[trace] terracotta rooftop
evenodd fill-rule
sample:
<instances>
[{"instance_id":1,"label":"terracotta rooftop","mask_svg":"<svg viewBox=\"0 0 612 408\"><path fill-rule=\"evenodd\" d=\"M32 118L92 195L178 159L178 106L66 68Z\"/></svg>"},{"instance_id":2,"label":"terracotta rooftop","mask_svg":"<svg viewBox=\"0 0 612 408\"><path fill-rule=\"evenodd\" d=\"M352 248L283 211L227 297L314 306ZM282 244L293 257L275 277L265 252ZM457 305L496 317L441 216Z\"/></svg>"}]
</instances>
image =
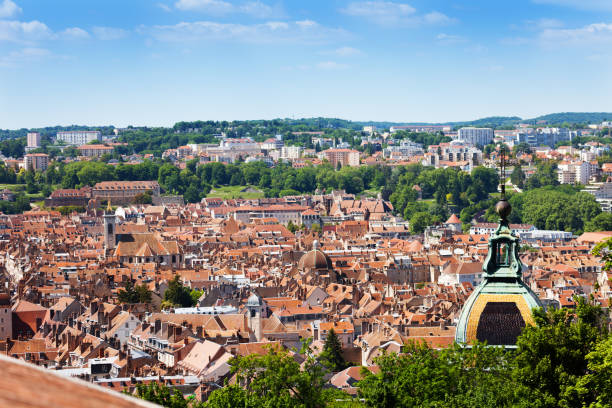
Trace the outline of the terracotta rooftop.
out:
<instances>
[{"instance_id":1,"label":"terracotta rooftop","mask_svg":"<svg viewBox=\"0 0 612 408\"><path fill-rule=\"evenodd\" d=\"M101 387L76 379L61 376L52 370L46 370L19 360L0 355L0 369L4 377L0 384L0 406L16 408L80 408L86 404L88 408L102 408L113 407L117 408L140 407L154 408L159 406L116 392L107 390Z\"/></svg>"}]
</instances>

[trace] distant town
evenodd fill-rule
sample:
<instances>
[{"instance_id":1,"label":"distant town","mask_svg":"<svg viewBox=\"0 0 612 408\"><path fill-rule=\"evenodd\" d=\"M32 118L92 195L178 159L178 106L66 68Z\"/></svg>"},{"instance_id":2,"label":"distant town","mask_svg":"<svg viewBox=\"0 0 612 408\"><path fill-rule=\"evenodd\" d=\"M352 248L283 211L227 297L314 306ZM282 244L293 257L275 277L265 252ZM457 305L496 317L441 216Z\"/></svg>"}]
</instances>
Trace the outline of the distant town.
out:
<instances>
[{"instance_id":1,"label":"distant town","mask_svg":"<svg viewBox=\"0 0 612 408\"><path fill-rule=\"evenodd\" d=\"M421 343L432 350L452 349L457 342L485 341L489 344L515 349L520 330L532 321L531 308L574 311L587 301L606 315L602 327L609 331L612 279L600 246L612 237L612 121L539 123L495 118L476 124L365 124L322 118L316 119L225 122L208 121L180 122L171 128L115 127L48 128L1 131L0 213L0 350L4 354L47 369L50 375L77 378L109 390L142 396L153 383L196 403L214 402L219 389L247 383L235 362L252 355L264 359L273 349L304 367L313 358L327 368L323 386L341 393L337 401L371 401L367 385L381 369L385 357ZM488 304L510 304L518 312L489 312ZM498 325L491 335L482 324Z\"/></svg>"}]
</instances>

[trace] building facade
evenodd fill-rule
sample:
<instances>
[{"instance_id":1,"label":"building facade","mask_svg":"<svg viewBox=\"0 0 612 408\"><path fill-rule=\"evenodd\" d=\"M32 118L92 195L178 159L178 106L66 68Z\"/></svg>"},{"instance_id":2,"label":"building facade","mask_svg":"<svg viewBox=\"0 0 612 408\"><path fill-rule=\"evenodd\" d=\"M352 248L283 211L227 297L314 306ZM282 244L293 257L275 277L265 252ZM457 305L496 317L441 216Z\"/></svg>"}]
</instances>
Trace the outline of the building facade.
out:
<instances>
[{"instance_id":1,"label":"building facade","mask_svg":"<svg viewBox=\"0 0 612 408\"><path fill-rule=\"evenodd\" d=\"M338 163L343 167L346 166L359 166L359 152L355 150L349 149L329 149L322 152L324 158L326 158L331 163L334 168L337 167Z\"/></svg>"},{"instance_id":2,"label":"building facade","mask_svg":"<svg viewBox=\"0 0 612 408\"><path fill-rule=\"evenodd\" d=\"M93 197L98 199L110 201L114 204L127 204L132 203L136 195L151 191L153 196L160 196L160 187L157 181L108 181L97 183L93 188Z\"/></svg>"},{"instance_id":3,"label":"building facade","mask_svg":"<svg viewBox=\"0 0 612 408\"><path fill-rule=\"evenodd\" d=\"M42 153L32 153L24 155L24 167L26 170L43 171L47 169L49 162L49 155Z\"/></svg>"},{"instance_id":4,"label":"building facade","mask_svg":"<svg viewBox=\"0 0 612 408\"><path fill-rule=\"evenodd\" d=\"M494 137L494 133L493 129L489 128L484 128L467 127L459 129L458 134L458 140L461 140L476 146L484 146L491 143Z\"/></svg>"},{"instance_id":5,"label":"building facade","mask_svg":"<svg viewBox=\"0 0 612 408\"><path fill-rule=\"evenodd\" d=\"M93 157L100 157L106 154L112 154L114 149L112 146L108 146L99 144L94 144L90 145L82 145L77 148L80 156Z\"/></svg>"},{"instance_id":6,"label":"building facade","mask_svg":"<svg viewBox=\"0 0 612 408\"><path fill-rule=\"evenodd\" d=\"M93 141L101 141L101 131L62 131L56 133L56 140L63 142L69 145L83 145L89 143Z\"/></svg>"}]
</instances>

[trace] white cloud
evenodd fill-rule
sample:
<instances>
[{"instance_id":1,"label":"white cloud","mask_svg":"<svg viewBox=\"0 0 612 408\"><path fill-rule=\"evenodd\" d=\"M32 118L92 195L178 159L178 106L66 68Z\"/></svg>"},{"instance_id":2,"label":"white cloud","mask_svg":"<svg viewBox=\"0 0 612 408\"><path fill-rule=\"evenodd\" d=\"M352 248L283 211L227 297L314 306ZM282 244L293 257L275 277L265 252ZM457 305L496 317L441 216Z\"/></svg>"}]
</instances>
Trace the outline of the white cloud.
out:
<instances>
[{"instance_id":1,"label":"white cloud","mask_svg":"<svg viewBox=\"0 0 612 408\"><path fill-rule=\"evenodd\" d=\"M423 17L423 21L428 24L447 24L452 22L454 20L442 13L436 11L425 14Z\"/></svg>"},{"instance_id":2,"label":"white cloud","mask_svg":"<svg viewBox=\"0 0 612 408\"><path fill-rule=\"evenodd\" d=\"M175 3L175 7L180 10L187 11L199 11L214 14L223 14L228 13L233 11L233 5L225 1L219 0L180 0Z\"/></svg>"},{"instance_id":3,"label":"white cloud","mask_svg":"<svg viewBox=\"0 0 612 408\"><path fill-rule=\"evenodd\" d=\"M157 6L163 10L167 12L171 12L172 10L169 6L165 4L160 2L161 3L157 3Z\"/></svg>"},{"instance_id":4,"label":"white cloud","mask_svg":"<svg viewBox=\"0 0 612 408\"><path fill-rule=\"evenodd\" d=\"M441 33L436 36L436 40L440 43L446 45L451 45L455 44L464 43L467 41L464 37L458 35L454 35L443 33Z\"/></svg>"},{"instance_id":5,"label":"white cloud","mask_svg":"<svg viewBox=\"0 0 612 408\"><path fill-rule=\"evenodd\" d=\"M9 67L16 66L22 63L27 63L36 62L48 57L51 56L51 52L48 50L40 48L26 48L17 51L13 51L4 56L0 57L0 67Z\"/></svg>"},{"instance_id":6,"label":"white cloud","mask_svg":"<svg viewBox=\"0 0 612 408\"><path fill-rule=\"evenodd\" d=\"M71 27L73 28L68 28L62 31L59 35L61 38L72 39L86 39L90 37L89 33L86 31L80 28L76 27Z\"/></svg>"},{"instance_id":7,"label":"white cloud","mask_svg":"<svg viewBox=\"0 0 612 408\"><path fill-rule=\"evenodd\" d=\"M179 43L183 42L206 41L234 41L252 43L306 43L310 44L321 43L346 38L347 34L344 30L325 27L313 22L298 21L294 22L277 22L273 21L260 24L244 24L222 23L207 21L200 21L196 22L183 22L173 25L161 25L150 27L140 27L139 32L147 34L159 41Z\"/></svg>"},{"instance_id":8,"label":"white cloud","mask_svg":"<svg viewBox=\"0 0 612 408\"><path fill-rule=\"evenodd\" d=\"M0 4L0 18L9 18L14 16L22 11L20 7L16 5L13 1L9 0L3 0Z\"/></svg>"},{"instance_id":9,"label":"white cloud","mask_svg":"<svg viewBox=\"0 0 612 408\"><path fill-rule=\"evenodd\" d=\"M560 46L574 45L583 47L588 46L593 46L612 45L612 23L594 23L581 28L571 29L546 29L541 32L538 39L545 45Z\"/></svg>"},{"instance_id":10,"label":"white cloud","mask_svg":"<svg viewBox=\"0 0 612 408\"><path fill-rule=\"evenodd\" d=\"M608 0L533 0L533 3L554 5L585 10L597 10L608 11L612 10L612 1Z\"/></svg>"},{"instance_id":11,"label":"white cloud","mask_svg":"<svg viewBox=\"0 0 612 408\"><path fill-rule=\"evenodd\" d=\"M348 68L348 65L335 62L336 61L322 61L324 62L319 62L316 66L316 68L323 70L340 70Z\"/></svg>"},{"instance_id":12,"label":"white cloud","mask_svg":"<svg viewBox=\"0 0 612 408\"><path fill-rule=\"evenodd\" d=\"M281 11L265 4L260 1L250 1L238 7L239 12L253 16L259 18L274 17L278 17L284 15Z\"/></svg>"},{"instance_id":13,"label":"white cloud","mask_svg":"<svg viewBox=\"0 0 612 408\"><path fill-rule=\"evenodd\" d=\"M221 15L233 13L240 13L259 18L279 17L285 14L277 7L272 7L258 0L248 1L241 4L235 4L222 0L177 0L175 6L178 10L185 11L195 11L215 15Z\"/></svg>"},{"instance_id":14,"label":"white cloud","mask_svg":"<svg viewBox=\"0 0 612 408\"><path fill-rule=\"evenodd\" d=\"M381 25L392 26L414 26L426 24L445 24L455 21L441 12L434 11L421 15L417 14L417 10L408 4L388 1L361 1L351 3L345 8L341 10L345 14L353 16L360 17Z\"/></svg>"},{"instance_id":15,"label":"white cloud","mask_svg":"<svg viewBox=\"0 0 612 408\"><path fill-rule=\"evenodd\" d=\"M364 1L351 3L342 11L349 15L361 17L374 21L380 24L397 24L403 17L413 15L417 10L408 4L385 1Z\"/></svg>"},{"instance_id":16,"label":"white cloud","mask_svg":"<svg viewBox=\"0 0 612 408\"><path fill-rule=\"evenodd\" d=\"M0 20L0 42L4 41L20 43L29 43L51 37L52 33L50 29L45 24L35 20L29 22L25 22L4 20Z\"/></svg>"},{"instance_id":17,"label":"white cloud","mask_svg":"<svg viewBox=\"0 0 612 408\"><path fill-rule=\"evenodd\" d=\"M363 53L358 49L352 47L344 46L346 47L341 47L334 50L330 52L325 53L327 54L331 54L335 55L339 57L348 57L362 55Z\"/></svg>"},{"instance_id":18,"label":"white cloud","mask_svg":"<svg viewBox=\"0 0 612 408\"><path fill-rule=\"evenodd\" d=\"M110 27L97 26L92 29L93 33L98 39L108 41L122 39L128 35L128 31L120 28Z\"/></svg>"}]
</instances>

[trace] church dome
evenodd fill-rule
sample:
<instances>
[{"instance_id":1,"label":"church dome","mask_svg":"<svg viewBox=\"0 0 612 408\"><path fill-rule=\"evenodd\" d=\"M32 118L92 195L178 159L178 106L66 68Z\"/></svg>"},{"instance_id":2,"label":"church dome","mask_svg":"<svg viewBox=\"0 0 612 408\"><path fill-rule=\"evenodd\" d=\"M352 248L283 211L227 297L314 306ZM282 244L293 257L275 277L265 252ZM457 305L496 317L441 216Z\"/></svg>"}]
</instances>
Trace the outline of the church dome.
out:
<instances>
[{"instance_id":1,"label":"church dome","mask_svg":"<svg viewBox=\"0 0 612 408\"><path fill-rule=\"evenodd\" d=\"M322 270L333 270L332 260L322 251L318 247L318 243L316 240L313 244L313 249L303 255L300 259L298 263L298 269L302 271L307 269Z\"/></svg>"},{"instance_id":2,"label":"church dome","mask_svg":"<svg viewBox=\"0 0 612 408\"><path fill-rule=\"evenodd\" d=\"M261 306L260 298L255 294L253 293L247 300L246 306L258 307Z\"/></svg>"}]
</instances>

